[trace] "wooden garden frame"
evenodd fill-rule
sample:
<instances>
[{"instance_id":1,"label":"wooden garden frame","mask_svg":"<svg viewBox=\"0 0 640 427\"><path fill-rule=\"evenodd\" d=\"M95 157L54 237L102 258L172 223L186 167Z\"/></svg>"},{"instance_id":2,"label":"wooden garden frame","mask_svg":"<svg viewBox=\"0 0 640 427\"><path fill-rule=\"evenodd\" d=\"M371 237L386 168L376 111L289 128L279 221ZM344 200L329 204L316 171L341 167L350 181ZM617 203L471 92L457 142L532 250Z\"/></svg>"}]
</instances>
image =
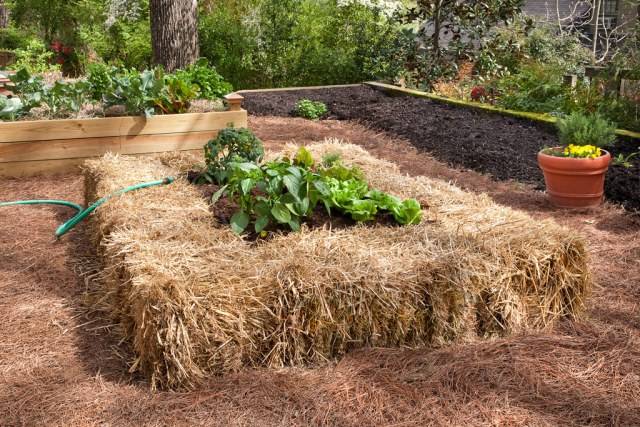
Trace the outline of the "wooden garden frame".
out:
<instances>
[{"instance_id":1,"label":"wooden garden frame","mask_svg":"<svg viewBox=\"0 0 640 427\"><path fill-rule=\"evenodd\" d=\"M235 93L226 97L229 107L228 111L154 116L149 118L141 117L122 117L79 119L49 120L0 123L0 176L25 176L46 173L60 173L72 171L87 159L101 156L108 152L135 155L147 154L171 151L182 151L202 149L206 142L217 134L219 130L231 126L241 128L247 126L247 112L241 108L243 97Z\"/></svg>"}]
</instances>

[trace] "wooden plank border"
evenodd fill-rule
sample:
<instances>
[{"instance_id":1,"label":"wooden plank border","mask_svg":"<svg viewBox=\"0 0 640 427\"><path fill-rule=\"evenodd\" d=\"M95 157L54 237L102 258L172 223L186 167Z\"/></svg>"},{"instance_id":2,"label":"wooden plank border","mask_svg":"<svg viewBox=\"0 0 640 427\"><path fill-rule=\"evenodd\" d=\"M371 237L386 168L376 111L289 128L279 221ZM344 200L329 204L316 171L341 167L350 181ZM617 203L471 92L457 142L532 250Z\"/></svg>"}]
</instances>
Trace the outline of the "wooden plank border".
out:
<instances>
[{"instance_id":1,"label":"wooden plank border","mask_svg":"<svg viewBox=\"0 0 640 427\"><path fill-rule=\"evenodd\" d=\"M279 92L288 91L311 90L341 88L358 87L362 86L362 83L358 83L354 84L332 85L317 86L295 87L276 88L264 89L253 89L241 90L236 93L242 94L245 93L258 93Z\"/></svg>"},{"instance_id":2,"label":"wooden plank border","mask_svg":"<svg viewBox=\"0 0 640 427\"><path fill-rule=\"evenodd\" d=\"M378 82L365 82L364 84L375 89L383 91L387 93L424 98L439 102L462 107L475 109L498 114L549 124L555 124L558 118L545 114L509 110L481 103L470 102L439 96L434 94L411 89L403 88L394 85ZM636 139L640 139L640 133L623 129L616 130L617 135Z\"/></svg>"},{"instance_id":3,"label":"wooden plank border","mask_svg":"<svg viewBox=\"0 0 640 427\"><path fill-rule=\"evenodd\" d=\"M159 115L148 118L142 117L125 117L55 120L46 120L0 123L0 143L45 141L74 139L140 135L148 135L208 131L214 129L220 129L231 123L240 123L246 116L246 112L241 111L232 111L167 115Z\"/></svg>"},{"instance_id":4,"label":"wooden plank border","mask_svg":"<svg viewBox=\"0 0 640 427\"><path fill-rule=\"evenodd\" d=\"M219 130L231 126L239 128L247 128L247 112L240 108L241 99L236 94L232 99L234 111L155 116L151 118L135 117L102 118L75 120L59 120L0 123L0 176L25 176L41 173L68 172L87 159L101 156L108 152L132 155L138 155L174 151L184 151L201 150L208 140L216 136Z\"/></svg>"}]
</instances>

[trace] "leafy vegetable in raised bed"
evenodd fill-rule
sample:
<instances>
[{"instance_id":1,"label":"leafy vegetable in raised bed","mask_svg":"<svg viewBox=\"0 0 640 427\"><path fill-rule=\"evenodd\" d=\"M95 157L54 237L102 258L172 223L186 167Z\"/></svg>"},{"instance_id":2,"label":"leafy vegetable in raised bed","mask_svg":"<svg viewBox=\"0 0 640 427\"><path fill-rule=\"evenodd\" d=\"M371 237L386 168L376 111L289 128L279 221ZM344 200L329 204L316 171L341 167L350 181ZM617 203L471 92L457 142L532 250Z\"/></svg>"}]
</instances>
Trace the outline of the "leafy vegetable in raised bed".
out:
<instances>
[{"instance_id":1,"label":"leafy vegetable in raised bed","mask_svg":"<svg viewBox=\"0 0 640 427\"><path fill-rule=\"evenodd\" d=\"M199 87L174 75L164 73L160 67L153 70L146 70L141 73L117 75L112 79L112 90L104 95L105 106L123 105L129 114L144 114L149 117L156 113L168 114L183 113L187 111L191 102L197 98L199 93Z\"/></svg>"},{"instance_id":2,"label":"leafy vegetable in raised bed","mask_svg":"<svg viewBox=\"0 0 640 427\"><path fill-rule=\"evenodd\" d=\"M22 104L19 98L9 98L4 95L0 95L0 119L5 120L14 120L19 113L22 108Z\"/></svg>"},{"instance_id":3,"label":"leafy vegetable in raised bed","mask_svg":"<svg viewBox=\"0 0 640 427\"><path fill-rule=\"evenodd\" d=\"M215 152L207 148L209 165L219 161L224 164L224 169L217 169L213 172L225 179L217 181L226 183L212 196L212 202L216 203L224 195L237 204L239 209L230 219L232 230L239 234L243 232L252 224L256 233L263 233L266 228L272 226L285 226L294 231L299 230L302 222L308 217L312 215L318 204L322 203L330 216L333 210L339 212L358 222L373 221L379 213L389 212L399 224L418 224L421 219L421 206L414 198L402 201L396 197L380 191L370 189L361 172L357 167L346 167L336 158L317 166L308 150L302 147L293 159L283 158L260 165L250 161L224 161L243 157L235 151L227 153L223 160L209 157Z\"/></svg>"},{"instance_id":4,"label":"leafy vegetable in raised bed","mask_svg":"<svg viewBox=\"0 0 640 427\"><path fill-rule=\"evenodd\" d=\"M316 120L320 118L326 114L328 110L326 105L321 102L317 102L306 99L302 99L297 102L294 111L295 115L301 117L312 120Z\"/></svg>"},{"instance_id":5,"label":"leafy vegetable in raised bed","mask_svg":"<svg viewBox=\"0 0 640 427\"><path fill-rule=\"evenodd\" d=\"M96 102L100 103L106 108L113 106L122 106L129 115L177 114L187 112L192 102L200 97L214 99L231 91L231 86L218 75L213 68L208 68L205 62L200 62L191 68L172 74L165 73L161 67L141 72L97 64L90 67L87 78L70 82L60 81L48 86L41 77L32 75L25 69L21 69L12 77L13 91L22 102L22 106L15 116L6 116L2 119L12 119L28 113L34 108L44 106L53 117L77 113L82 109L83 105Z\"/></svg>"},{"instance_id":6,"label":"leafy vegetable in raised bed","mask_svg":"<svg viewBox=\"0 0 640 427\"><path fill-rule=\"evenodd\" d=\"M30 75L26 69L22 69L13 76L10 77L14 86L14 92L18 95L21 102L21 107L12 118L13 119L28 112L34 108L45 106L53 117L58 117L63 114L73 113L77 113L88 100L90 85L86 80L80 80L73 82L56 81L52 86L46 86L42 77Z\"/></svg>"},{"instance_id":7,"label":"leafy vegetable in raised bed","mask_svg":"<svg viewBox=\"0 0 640 427\"><path fill-rule=\"evenodd\" d=\"M178 70L175 75L183 81L192 83L199 87L200 97L204 99L208 99L212 100L220 98L234 90L231 84L225 81L223 77L219 74L213 66L211 66L206 58L202 58L194 64L184 70Z\"/></svg>"}]
</instances>

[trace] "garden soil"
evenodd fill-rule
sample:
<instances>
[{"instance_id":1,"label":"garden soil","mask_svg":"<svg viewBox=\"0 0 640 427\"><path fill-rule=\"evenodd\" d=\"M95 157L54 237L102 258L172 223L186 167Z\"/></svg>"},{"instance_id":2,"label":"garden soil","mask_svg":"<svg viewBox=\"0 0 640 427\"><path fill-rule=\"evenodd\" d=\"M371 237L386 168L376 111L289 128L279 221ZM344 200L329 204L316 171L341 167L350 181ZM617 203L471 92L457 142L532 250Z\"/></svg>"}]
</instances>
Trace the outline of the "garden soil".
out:
<instances>
[{"instance_id":1,"label":"garden soil","mask_svg":"<svg viewBox=\"0 0 640 427\"><path fill-rule=\"evenodd\" d=\"M323 368L251 369L213 379L195 391L181 393L149 392L148 384L128 373L129 348L117 341L107 317L86 308L84 293L92 278L80 279L79 272L90 273L96 265L82 226L58 243L52 238L55 227L72 213L63 208L23 207L0 211L0 317L4 329L0 340L0 425L41 425L64 426L109 425L159 426L164 425L233 425L237 426L318 425L362 426L367 425L640 425L640 220L609 204L591 211L565 211L552 208L533 186L514 182L498 182L475 172L452 168L415 148L411 142L369 130L356 124L334 121L314 122L282 118L250 118L250 125L271 149L281 147L287 142L308 143L333 135L363 146L374 155L396 162L405 173L447 179L468 190L488 193L496 202L525 210L535 218L551 218L586 235L591 249L596 286L588 306L588 316L583 322L564 322L547 332L443 348L419 349L363 349L347 355L339 362ZM0 200L48 197L82 202L84 189L81 174L0 181Z\"/></svg>"},{"instance_id":2,"label":"garden soil","mask_svg":"<svg viewBox=\"0 0 640 427\"><path fill-rule=\"evenodd\" d=\"M326 103L329 109L327 117L343 120L354 120L362 122L372 128L405 138L417 148L454 167L471 169L484 174L488 174L499 180L514 180L535 185L540 189L544 188L543 175L537 164L537 153L541 148L557 145L558 141L552 126L437 102L426 99L404 96L391 96L366 86L289 91L259 92L244 93L246 109L253 115L268 116L291 116L297 100L305 98ZM631 210L640 210L640 158L635 158L634 167L612 166L607 175L605 194L607 199L621 204ZM640 151L640 140L620 140L611 150L614 156Z\"/></svg>"}]
</instances>

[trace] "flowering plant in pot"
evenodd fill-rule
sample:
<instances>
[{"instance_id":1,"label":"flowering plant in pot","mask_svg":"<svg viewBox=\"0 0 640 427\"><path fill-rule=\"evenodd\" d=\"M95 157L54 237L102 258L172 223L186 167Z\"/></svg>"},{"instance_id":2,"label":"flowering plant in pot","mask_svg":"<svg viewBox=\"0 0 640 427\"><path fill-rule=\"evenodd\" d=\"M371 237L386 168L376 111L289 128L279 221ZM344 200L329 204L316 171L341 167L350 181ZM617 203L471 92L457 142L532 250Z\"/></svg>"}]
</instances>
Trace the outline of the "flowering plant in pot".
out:
<instances>
[{"instance_id":1,"label":"flowering plant in pot","mask_svg":"<svg viewBox=\"0 0 640 427\"><path fill-rule=\"evenodd\" d=\"M558 207L576 208L597 206L602 202L604 191L604 181L605 175L611 161L611 154L602 148L613 144L616 138L614 125L598 115L585 115L581 113L575 112L570 115L558 120L557 125L560 142L562 146L546 148L538 152L538 164L543 171L548 195L551 202Z\"/></svg>"}]
</instances>

